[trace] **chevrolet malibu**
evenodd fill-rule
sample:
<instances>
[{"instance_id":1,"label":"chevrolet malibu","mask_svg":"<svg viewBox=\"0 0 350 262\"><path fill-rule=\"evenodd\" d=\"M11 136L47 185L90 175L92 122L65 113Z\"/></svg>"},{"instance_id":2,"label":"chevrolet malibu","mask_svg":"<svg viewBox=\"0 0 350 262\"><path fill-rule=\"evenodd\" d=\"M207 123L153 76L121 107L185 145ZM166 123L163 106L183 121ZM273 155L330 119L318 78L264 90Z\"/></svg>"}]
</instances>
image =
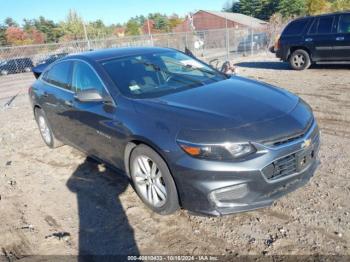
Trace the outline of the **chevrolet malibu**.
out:
<instances>
[{"instance_id":1,"label":"chevrolet malibu","mask_svg":"<svg viewBox=\"0 0 350 262\"><path fill-rule=\"evenodd\" d=\"M181 207L192 212L209 215L222 215L251 210L268 206L280 197L304 185L313 175L318 165L319 135L318 127L311 109L302 99L282 89L238 76L229 76L217 71L206 64L179 51L163 48L122 48L94 51L68 56L49 65L29 89L29 94L35 118L44 142L51 148L64 144L70 145L128 176L141 200L152 210L161 214L171 214Z\"/></svg>"}]
</instances>

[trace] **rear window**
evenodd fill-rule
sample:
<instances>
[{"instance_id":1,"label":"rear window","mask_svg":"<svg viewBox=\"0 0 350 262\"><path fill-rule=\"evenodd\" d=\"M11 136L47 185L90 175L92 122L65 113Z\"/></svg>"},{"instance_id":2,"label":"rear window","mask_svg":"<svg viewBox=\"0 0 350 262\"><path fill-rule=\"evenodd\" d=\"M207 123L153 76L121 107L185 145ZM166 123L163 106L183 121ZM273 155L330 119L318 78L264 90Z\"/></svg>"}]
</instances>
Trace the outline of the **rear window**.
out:
<instances>
[{"instance_id":1,"label":"rear window","mask_svg":"<svg viewBox=\"0 0 350 262\"><path fill-rule=\"evenodd\" d=\"M298 35L302 34L303 31L307 24L308 20L309 19L301 19L303 20L298 20L294 21L289 24L288 24L283 33L285 35Z\"/></svg>"},{"instance_id":2,"label":"rear window","mask_svg":"<svg viewBox=\"0 0 350 262\"><path fill-rule=\"evenodd\" d=\"M315 19L309 31L309 34L328 34L332 33L333 24L334 18L334 16L325 16L327 17L322 17Z\"/></svg>"},{"instance_id":3,"label":"rear window","mask_svg":"<svg viewBox=\"0 0 350 262\"><path fill-rule=\"evenodd\" d=\"M338 31L340 33L350 33L350 14L345 14L347 15L341 15L339 22Z\"/></svg>"}]
</instances>

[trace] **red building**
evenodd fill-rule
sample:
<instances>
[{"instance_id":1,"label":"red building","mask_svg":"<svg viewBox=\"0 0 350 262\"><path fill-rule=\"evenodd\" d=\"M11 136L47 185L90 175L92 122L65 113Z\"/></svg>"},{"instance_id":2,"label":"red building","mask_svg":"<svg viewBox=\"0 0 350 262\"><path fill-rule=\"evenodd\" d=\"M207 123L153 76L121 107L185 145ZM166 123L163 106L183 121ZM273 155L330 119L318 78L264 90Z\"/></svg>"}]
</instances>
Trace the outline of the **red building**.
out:
<instances>
[{"instance_id":1,"label":"red building","mask_svg":"<svg viewBox=\"0 0 350 262\"><path fill-rule=\"evenodd\" d=\"M200 10L192 15L192 17L187 17L183 23L174 28L173 32L185 32L194 30L198 31L214 29L231 28L241 29L244 28L263 29L267 27L268 23L262 20L252 17L238 13L224 12L220 12L208 11Z\"/></svg>"}]
</instances>

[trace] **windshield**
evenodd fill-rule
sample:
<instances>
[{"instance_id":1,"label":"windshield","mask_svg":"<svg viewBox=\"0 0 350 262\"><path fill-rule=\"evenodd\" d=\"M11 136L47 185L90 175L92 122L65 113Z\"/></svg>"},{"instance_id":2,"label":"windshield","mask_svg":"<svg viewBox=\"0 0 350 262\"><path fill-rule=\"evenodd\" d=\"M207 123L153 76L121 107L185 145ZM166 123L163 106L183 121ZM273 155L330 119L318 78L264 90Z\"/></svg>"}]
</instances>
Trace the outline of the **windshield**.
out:
<instances>
[{"instance_id":1,"label":"windshield","mask_svg":"<svg viewBox=\"0 0 350 262\"><path fill-rule=\"evenodd\" d=\"M174 92L180 91L188 88L192 88L227 79L225 75L198 61L182 53L174 51L167 51L155 53L138 55L115 59L103 62L102 65L116 85L124 95L138 98L159 96Z\"/></svg>"}]
</instances>

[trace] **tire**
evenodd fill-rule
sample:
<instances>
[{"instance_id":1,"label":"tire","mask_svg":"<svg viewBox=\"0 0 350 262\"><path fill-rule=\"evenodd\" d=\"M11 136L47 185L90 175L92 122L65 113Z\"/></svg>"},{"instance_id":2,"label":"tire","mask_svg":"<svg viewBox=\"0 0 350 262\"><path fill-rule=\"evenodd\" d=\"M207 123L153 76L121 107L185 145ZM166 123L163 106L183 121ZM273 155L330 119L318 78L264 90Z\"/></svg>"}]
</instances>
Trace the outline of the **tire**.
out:
<instances>
[{"instance_id":1,"label":"tire","mask_svg":"<svg viewBox=\"0 0 350 262\"><path fill-rule=\"evenodd\" d=\"M162 215L166 215L174 213L180 208L179 203L177 190L174 181L166 163L153 149L143 144L141 144L132 151L130 159L130 175L132 179L133 185L136 192L145 205L155 212Z\"/></svg>"},{"instance_id":2,"label":"tire","mask_svg":"<svg viewBox=\"0 0 350 262\"><path fill-rule=\"evenodd\" d=\"M311 65L311 60L309 55L307 51L300 49L298 49L291 54L289 58L289 63L291 67L295 70L303 70L308 69Z\"/></svg>"},{"instance_id":3,"label":"tire","mask_svg":"<svg viewBox=\"0 0 350 262\"><path fill-rule=\"evenodd\" d=\"M42 109L36 107L35 112L35 118L38 125L41 136L46 145L51 148L56 148L64 145L63 144L63 143L55 138L45 113Z\"/></svg>"}]
</instances>

